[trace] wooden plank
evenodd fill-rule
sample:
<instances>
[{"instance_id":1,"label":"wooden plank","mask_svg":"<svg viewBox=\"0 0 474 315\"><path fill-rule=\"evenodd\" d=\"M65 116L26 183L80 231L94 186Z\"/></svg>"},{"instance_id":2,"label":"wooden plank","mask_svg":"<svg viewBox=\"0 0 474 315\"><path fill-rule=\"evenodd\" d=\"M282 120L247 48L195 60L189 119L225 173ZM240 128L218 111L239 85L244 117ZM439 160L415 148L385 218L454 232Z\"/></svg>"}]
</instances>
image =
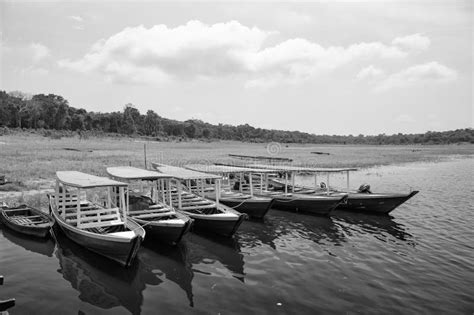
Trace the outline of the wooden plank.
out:
<instances>
[{"instance_id":1,"label":"wooden plank","mask_svg":"<svg viewBox=\"0 0 474 315\"><path fill-rule=\"evenodd\" d=\"M215 204L211 204L211 205L198 206L192 207L184 207L179 210L181 210L185 211L190 210L197 210L201 209L212 208L216 206Z\"/></svg>"},{"instance_id":2,"label":"wooden plank","mask_svg":"<svg viewBox=\"0 0 474 315\"><path fill-rule=\"evenodd\" d=\"M115 225L121 225L125 223L120 219L117 220L100 222L96 222L81 224L81 229L93 228L98 227L103 227Z\"/></svg>"},{"instance_id":3,"label":"wooden plank","mask_svg":"<svg viewBox=\"0 0 474 315\"><path fill-rule=\"evenodd\" d=\"M115 214L108 214L110 215L91 216L86 217L82 217L80 218L81 226L85 225L83 224L85 223L93 221L99 221L99 219L103 222L105 222L112 219L119 220L121 219ZM70 223L77 223L77 219L67 219L67 222Z\"/></svg>"},{"instance_id":4,"label":"wooden plank","mask_svg":"<svg viewBox=\"0 0 474 315\"><path fill-rule=\"evenodd\" d=\"M173 211L168 208L164 208L162 209L144 210L131 211L128 213L132 216L139 214L157 213L159 213L171 211Z\"/></svg>"},{"instance_id":5,"label":"wooden plank","mask_svg":"<svg viewBox=\"0 0 474 315\"><path fill-rule=\"evenodd\" d=\"M135 216L131 216L134 218L141 219L145 219L161 217L172 215L175 213L171 211L167 211L169 212L162 213L148 214L144 214Z\"/></svg>"}]
</instances>

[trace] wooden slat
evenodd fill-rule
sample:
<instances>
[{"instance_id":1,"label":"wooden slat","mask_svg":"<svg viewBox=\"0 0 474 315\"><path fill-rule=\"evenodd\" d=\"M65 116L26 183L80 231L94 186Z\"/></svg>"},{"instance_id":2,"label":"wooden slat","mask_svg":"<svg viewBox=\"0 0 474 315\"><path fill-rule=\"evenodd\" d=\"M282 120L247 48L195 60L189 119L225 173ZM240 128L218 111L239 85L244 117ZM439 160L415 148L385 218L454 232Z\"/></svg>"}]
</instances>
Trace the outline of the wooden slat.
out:
<instances>
[{"instance_id":1,"label":"wooden slat","mask_svg":"<svg viewBox=\"0 0 474 315\"><path fill-rule=\"evenodd\" d=\"M154 209L144 210L130 211L129 214L133 216L134 215L142 214L155 213L159 213L171 211L169 208L165 208L161 209Z\"/></svg>"},{"instance_id":2,"label":"wooden slat","mask_svg":"<svg viewBox=\"0 0 474 315\"><path fill-rule=\"evenodd\" d=\"M169 212L162 213L158 213L144 214L135 216L131 215L133 218L142 219L146 219L150 218L161 217L165 216L172 215L175 213L171 211L167 211Z\"/></svg>"},{"instance_id":3,"label":"wooden slat","mask_svg":"<svg viewBox=\"0 0 474 315\"><path fill-rule=\"evenodd\" d=\"M211 205L198 206L192 207L183 207L179 210L187 211L188 210L196 210L210 208L215 207L215 204L211 204Z\"/></svg>"},{"instance_id":4,"label":"wooden slat","mask_svg":"<svg viewBox=\"0 0 474 315\"><path fill-rule=\"evenodd\" d=\"M97 223L99 219L104 222L114 219L118 220L117 215L115 214L108 214L110 215L91 216L86 217L82 217L80 218L81 224L81 226L85 223L92 221L97 221ZM77 223L77 219L67 219L66 221L69 223Z\"/></svg>"},{"instance_id":5,"label":"wooden slat","mask_svg":"<svg viewBox=\"0 0 474 315\"><path fill-rule=\"evenodd\" d=\"M115 225L121 225L125 223L122 220L118 219L117 220L100 222L96 222L81 224L81 229L84 229L98 227L103 227Z\"/></svg>"}]
</instances>

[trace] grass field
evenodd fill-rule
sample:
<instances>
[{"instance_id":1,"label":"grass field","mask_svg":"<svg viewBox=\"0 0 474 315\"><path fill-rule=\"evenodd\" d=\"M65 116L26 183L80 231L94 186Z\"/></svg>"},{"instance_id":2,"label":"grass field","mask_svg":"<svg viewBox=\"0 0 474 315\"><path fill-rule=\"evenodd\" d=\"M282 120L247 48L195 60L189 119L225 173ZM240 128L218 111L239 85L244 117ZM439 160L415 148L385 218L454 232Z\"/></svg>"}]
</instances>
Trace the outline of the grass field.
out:
<instances>
[{"instance_id":1,"label":"grass field","mask_svg":"<svg viewBox=\"0 0 474 315\"><path fill-rule=\"evenodd\" d=\"M294 164L324 167L358 167L362 168L378 165L398 164L410 162L439 160L452 155L474 155L474 145L414 146L384 146L276 144L230 142L146 142L131 138L93 138L87 139L71 138L53 139L37 135L21 134L0 136L0 175L5 175L10 184L0 186L0 198L17 197L19 193L10 193L14 191L27 193L32 190L44 190L52 188L55 172L59 170L76 170L104 176L106 166L130 165L144 167L144 144L146 144L148 165L153 160L180 166L191 163L236 162L243 162L229 158L227 154L241 154L286 157L294 160ZM310 154L313 151L329 153L329 155Z\"/></svg>"}]
</instances>

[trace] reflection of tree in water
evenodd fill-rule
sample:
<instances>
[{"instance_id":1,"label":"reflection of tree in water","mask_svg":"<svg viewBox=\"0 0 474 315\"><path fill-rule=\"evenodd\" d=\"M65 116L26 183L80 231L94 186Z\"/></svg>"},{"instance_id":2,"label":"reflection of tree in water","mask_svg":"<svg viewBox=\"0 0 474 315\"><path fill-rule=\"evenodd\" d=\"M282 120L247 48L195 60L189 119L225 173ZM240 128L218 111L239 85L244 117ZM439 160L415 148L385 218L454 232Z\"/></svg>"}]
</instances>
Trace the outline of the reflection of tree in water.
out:
<instances>
[{"instance_id":1,"label":"reflection of tree in water","mask_svg":"<svg viewBox=\"0 0 474 315\"><path fill-rule=\"evenodd\" d=\"M190 306L194 306L192 287L192 282L194 275L191 264L186 258L188 250L186 244L181 243L176 246L170 246L161 244L157 242L153 243L147 242L145 246L142 247L138 253L138 257L143 267L152 272L158 277L157 273L162 272L167 279L177 284L186 294Z\"/></svg>"},{"instance_id":2,"label":"reflection of tree in water","mask_svg":"<svg viewBox=\"0 0 474 315\"><path fill-rule=\"evenodd\" d=\"M142 292L145 288L145 284L157 285L162 282L152 273L143 268L140 261L135 261L129 269L124 268L117 264L85 249L76 244L67 238L61 233L55 233L58 244L56 255L59 260L60 267L59 272L63 274L63 278L71 283L72 287L80 293L79 298L83 301L104 309L109 309L118 306L123 306L133 314L140 314L143 301L143 297Z\"/></svg>"},{"instance_id":3,"label":"reflection of tree in water","mask_svg":"<svg viewBox=\"0 0 474 315\"><path fill-rule=\"evenodd\" d=\"M395 222L391 216L379 215L374 215L359 213L352 213L341 211L337 211L333 217L338 226L349 236L359 232L369 233L378 239L386 242L386 234L390 235L399 240L414 246L416 245L412 235L407 232L405 226L402 224Z\"/></svg>"},{"instance_id":4,"label":"reflection of tree in water","mask_svg":"<svg viewBox=\"0 0 474 315\"><path fill-rule=\"evenodd\" d=\"M275 241L279 239L304 239L312 241L316 243L329 242L338 245L345 241L345 236L334 223L331 218L281 211L270 210L272 211L266 215L264 222L252 221L245 222L239 231L238 237L243 247L257 247L263 244L270 246L272 249L276 249Z\"/></svg>"},{"instance_id":5,"label":"reflection of tree in water","mask_svg":"<svg viewBox=\"0 0 474 315\"><path fill-rule=\"evenodd\" d=\"M4 228L0 230L4 237L11 242L19 246L20 246L29 251L47 256L52 257L54 251L55 245L54 241L50 238L43 239L39 238L30 237L8 229Z\"/></svg>"},{"instance_id":6,"label":"reflection of tree in water","mask_svg":"<svg viewBox=\"0 0 474 315\"><path fill-rule=\"evenodd\" d=\"M208 264L217 261L227 268L231 272L233 277L243 282L245 277L244 268L244 262L243 255L240 250L240 244L235 238L227 238L215 236L212 239L193 233L186 237L186 243L189 250L188 251L187 259L190 264L198 264L203 263ZM192 269L196 272L207 273L196 269Z\"/></svg>"}]
</instances>

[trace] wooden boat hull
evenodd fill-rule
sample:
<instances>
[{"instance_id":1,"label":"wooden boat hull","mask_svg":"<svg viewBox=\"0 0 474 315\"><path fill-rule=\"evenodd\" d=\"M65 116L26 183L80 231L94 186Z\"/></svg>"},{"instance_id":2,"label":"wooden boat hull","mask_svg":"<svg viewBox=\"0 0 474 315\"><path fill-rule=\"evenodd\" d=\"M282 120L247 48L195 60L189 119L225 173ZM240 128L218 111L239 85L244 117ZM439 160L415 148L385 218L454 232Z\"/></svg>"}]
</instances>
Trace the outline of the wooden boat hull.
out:
<instances>
[{"instance_id":1,"label":"wooden boat hull","mask_svg":"<svg viewBox=\"0 0 474 315\"><path fill-rule=\"evenodd\" d=\"M222 211L221 213L211 214L201 214L185 211L179 211L190 217L194 220L193 229L198 231L220 235L226 237L232 237L238 229L244 220L248 217L247 215L234 210L222 204L218 204L218 209Z\"/></svg>"},{"instance_id":2,"label":"wooden boat hull","mask_svg":"<svg viewBox=\"0 0 474 315\"><path fill-rule=\"evenodd\" d=\"M237 220L230 221L224 220L217 220L201 218L198 219L194 218L194 229L204 232L209 232L226 237L231 237L237 230L245 218L244 215L240 215Z\"/></svg>"},{"instance_id":3,"label":"wooden boat hull","mask_svg":"<svg viewBox=\"0 0 474 315\"><path fill-rule=\"evenodd\" d=\"M132 263L143 240L145 235L145 232L139 224L128 218L125 225L131 230L138 231L137 235L133 238L127 241L120 241L106 235L107 234L102 235L81 230L67 223L64 220L54 208L50 198L50 209L53 217L61 230L69 239L93 252L110 259L125 267L129 267Z\"/></svg>"},{"instance_id":4,"label":"wooden boat hull","mask_svg":"<svg viewBox=\"0 0 474 315\"><path fill-rule=\"evenodd\" d=\"M50 216L37 209L24 205L16 208L2 207L0 209L0 221L6 226L12 230L25 235L41 238L45 238L49 236L50 230L54 223L54 219ZM11 211L16 212L15 209L20 209L22 208L28 209L24 211L26 211L33 215L39 216L43 218L48 222L40 225L28 225L16 224L15 221L10 218L5 211Z\"/></svg>"},{"instance_id":5,"label":"wooden boat hull","mask_svg":"<svg viewBox=\"0 0 474 315\"><path fill-rule=\"evenodd\" d=\"M418 193L420 191L413 191L407 194L392 194L394 193L381 194L375 193L371 194L361 193L350 193L346 202L342 203L338 205L337 209L341 210L363 212L381 214L388 214L399 206Z\"/></svg>"},{"instance_id":6,"label":"wooden boat hull","mask_svg":"<svg viewBox=\"0 0 474 315\"><path fill-rule=\"evenodd\" d=\"M249 217L257 219L262 219L265 215L270 209L273 203L273 199L265 197L255 197L246 199L242 198L231 197L221 196L219 202L241 213L246 213ZM205 197L212 200L216 200L214 196L209 195Z\"/></svg>"},{"instance_id":7,"label":"wooden boat hull","mask_svg":"<svg viewBox=\"0 0 474 315\"><path fill-rule=\"evenodd\" d=\"M221 198L220 201L221 203L238 211L242 213L248 214L251 218L260 219L264 217L271 207L273 203L273 199L269 198L261 199L252 199L254 198L246 199Z\"/></svg>"},{"instance_id":8,"label":"wooden boat hull","mask_svg":"<svg viewBox=\"0 0 474 315\"><path fill-rule=\"evenodd\" d=\"M295 194L290 194L288 195L275 195L273 204L272 208L280 210L303 212L310 214L319 215L329 215L338 205L342 203L347 199L347 195L335 196L326 196L328 197L320 196L303 195Z\"/></svg>"},{"instance_id":9,"label":"wooden boat hull","mask_svg":"<svg viewBox=\"0 0 474 315\"><path fill-rule=\"evenodd\" d=\"M193 220L187 216L177 213L178 219L173 219L169 220L174 222L166 222L167 220L154 221L150 221L135 219L134 220L144 228L147 234L147 241L158 241L162 243L173 245L177 245L181 240L185 234L189 232L193 224Z\"/></svg>"}]
</instances>

